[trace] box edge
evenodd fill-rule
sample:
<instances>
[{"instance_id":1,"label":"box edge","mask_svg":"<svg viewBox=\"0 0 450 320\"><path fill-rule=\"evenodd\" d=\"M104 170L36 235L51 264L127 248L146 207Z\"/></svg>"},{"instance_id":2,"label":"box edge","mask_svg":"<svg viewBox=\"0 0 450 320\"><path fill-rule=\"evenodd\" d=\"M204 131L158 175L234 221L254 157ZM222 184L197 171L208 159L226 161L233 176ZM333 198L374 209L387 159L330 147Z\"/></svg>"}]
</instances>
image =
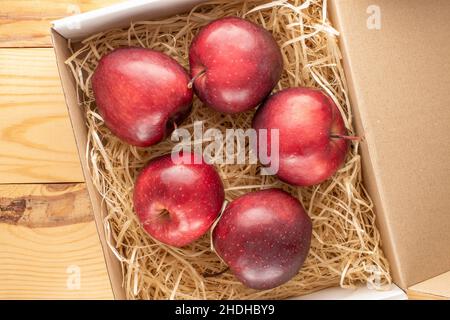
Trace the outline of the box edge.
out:
<instances>
[{"instance_id":1,"label":"box edge","mask_svg":"<svg viewBox=\"0 0 450 320\"><path fill-rule=\"evenodd\" d=\"M122 287L122 282L112 278L111 273L111 269L115 269L120 268L120 264L118 260L111 256L112 253L108 247L105 234L103 222L100 218L104 217L104 212L101 205L97 206L93 204L99 204L100 195L94 186L91 178L87 171L87 160L82 156L86 153L82 149L86 149L86 137L81 137L82 131L84 129L84 134L87 135L87 132L85 128L79 128L77 129L80 123L76 123L77 116L71 107L72 103L69 101L67 89L67 81L72 82L70 79L66 81L62 68L67 67L62 59L57 37L60 37L62 41L69 41L58 33L54 28L50 29L52 43L55 54L57 67L66 106L69 116L77 150L86 186L91 204L92 212L96 225L98 238L101 245L107 273L110 281L110 285L114 298L118 300L122 300L125 299L125 293ZM96 212L98 207L102 212ZM71 87L74 87L73 82Z\"/></svg>"}]
</instances>

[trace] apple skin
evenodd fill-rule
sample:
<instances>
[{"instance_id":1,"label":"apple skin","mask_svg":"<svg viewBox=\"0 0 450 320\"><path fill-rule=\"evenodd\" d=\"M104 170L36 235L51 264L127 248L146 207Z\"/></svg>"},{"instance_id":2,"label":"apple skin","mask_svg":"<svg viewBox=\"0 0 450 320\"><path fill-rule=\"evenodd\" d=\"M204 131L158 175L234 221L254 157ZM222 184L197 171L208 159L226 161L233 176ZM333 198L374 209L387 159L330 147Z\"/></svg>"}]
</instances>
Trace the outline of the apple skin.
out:
<instances>
[{"instance_id":1,"label":"apple skin","mask_svg":"<svg viewBox=\"0 0 450 320\"><path fill-rule=\"evenodd\" d=\"M279 80L283 69L283 62L280 48L270 33L262 27L243 19L235 17L229 17L216 20L204 27L194 39L190 47L189 58L192 78L199 76L194 82L194 88L197 95L206 105L220 112L232 114L247 111L257 106L268 96ZM203 70L207 71L202 75L198 76Z\"/></svg>"},{"instance_id":2,"label":"apple skin","mask_svg":"<svg viewBox=\"0 0 450 320\"><path fill-rule=\"evenodd\" d=\"M227 206L213 232L213 241L216 252L225 262L236 277L245 285L250 288L261 290L271 289L288 281L298 273L306 258L309 250L312 233L312 223L299 201L287 193L279 189L269 189L261 191L249 193L236 199Z\"/></svg>"},{"instance_id":3,"label":"apple skin","mask_svg":"<svg viewBox=\"0 0 450 320\"><path fill-rule=\"evenodd\" d=\"M138 176L135 187L133 200L135 211L145 230L154 238L166 244L176 247L182 247L194 241L207 232L220 213L224 199L224 191L221 179L213 166L205 163L201 157L190 153L183 153L180 158L183 163L173 162L170 154L163 156L151 161ZM194 164L194 156L203 163ZM191 162L186 165L186 160Z\"/></svg>"},{"instance_id":4,"label":"apple skin","mask_svg":"<svg viewBox=\"0 0 450 320\"><path fill-rule=\"evenodd\" d=\"M115 50L101 58L92 78L92 85L97 107L107 126L113 134L129 144L141 147L147 147L159 142L169 135L174 128L174 123L179 124L190 112L194 92L188 88L189 76L182 66L170 57L160 52L143 48L128 47Z\"/></svg>"},{"instance_id":5,"label":"apple skin","mask_svg":"<svg viewBox=\"0 0 450 320\"><path fill-rule=\"evenodd\" d=\"M308 88L290 88L274 94L257 110L253 120L253 128L257 130L268 129L268 153L270 153L270 129L279 129L279 169L277 175L280 179L290 184L298 186L309 186L318 184L330 178L344 163L349 146L349 140L342 137L347 135L347 130L339 110L331 98L320 90Z\"/></svg>"}]
</instances>

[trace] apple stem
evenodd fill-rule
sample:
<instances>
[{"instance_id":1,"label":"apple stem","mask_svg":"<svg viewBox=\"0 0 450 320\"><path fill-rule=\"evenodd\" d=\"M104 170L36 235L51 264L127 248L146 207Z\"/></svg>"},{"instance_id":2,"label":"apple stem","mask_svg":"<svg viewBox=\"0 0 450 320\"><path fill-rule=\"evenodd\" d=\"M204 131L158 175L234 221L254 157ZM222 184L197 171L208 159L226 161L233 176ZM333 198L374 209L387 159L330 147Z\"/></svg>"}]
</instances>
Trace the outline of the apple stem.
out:
<instances>
[{"instance_id":1,"label":"apple stem","mask_svg":"<svg viewBox=\"0 0 450 320\"><path fill-rule=\"evenodd\" d=\"M170 214L168 210L166 209L162 209L158 214L158 218L162 220L169 220L170 218Z\"/></svg>"},{"instance_id":2,"label":"apple stem","mask_svg":"<svg viewBox=\"0 0 450 320\"><path fill-rule=\"evenodd\" d=\"M342 139L354 141L361 141L361 137L355 136L350 136L338 134L332 134L331 137L332 138Z\"/></svg>"},{"instance_id":3,"label":"apple stem","mask_svg":"<svg viewBox=\"0 0 450 320\"><path fill-rule=\"evenodd\" d=\"M201 70L199 73L198 73L189 81L188 86L189 89L193 89L192 88L196 79L198 79L198 78L206 73L206 69Z\"/></svg>"},{"instance_id":4,"label":"apple stem","mask_svg":"<svg viewBox=\"0 0 450 320\"><path fill-rule=\"evenodd\" d=\"M215 273L205 273L204 272L203 277L207 278L210 277L216 277L228 271L229 269L229 267L227 267L227 268L219 272Z\"/></svg>"}]
</instances>

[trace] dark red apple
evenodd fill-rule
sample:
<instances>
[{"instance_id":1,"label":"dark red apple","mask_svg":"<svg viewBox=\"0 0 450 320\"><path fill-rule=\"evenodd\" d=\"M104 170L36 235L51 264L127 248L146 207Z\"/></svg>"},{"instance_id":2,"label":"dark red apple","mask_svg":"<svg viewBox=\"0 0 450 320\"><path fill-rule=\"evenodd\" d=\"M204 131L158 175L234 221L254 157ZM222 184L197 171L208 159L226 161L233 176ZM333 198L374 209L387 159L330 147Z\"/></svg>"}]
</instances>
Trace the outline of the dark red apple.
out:
<instances>
[{"instance_id":1,"label":"dark red apple","mask_svg":"<svg viewBox=\"0 0 450 320\"><path fill-rule=\"evenodd\" d=\"M268 31L253 23L237 17L227 17L215 21L204 27L194 39L190 47L189 58L195 92L203 103L223 113L236 113L245 111L253 108L260 104L270 93L277 83L282 73L283 63L280 49L272 36Z\"/></svg>"},{"instance_id":2,"label":"dark red apple","mask_svg":"<svg viewBox=\"0 0 450 320\"><path fill-rule=\"evenodd\" d=\"M205 234L219 215L224 199L224 189L220 178L213 166L205 163L201 157L190 153L183 153L178 161L173 161L170 154L163 156L152 161L143 170L137 179L134 192L134 208L145 230L154 238L166 244L177 247L185 246ZM196 157L197 162L193 162Z\"/></svg>"},{"instance_id":3,"label":"dark red apple","mask_svg":"<svg viewBox=\"0 0 450 320\"><path fill-rule=\"evenodd\" d=\"M236 277L245 285L250 288L263 290L276 287L286 282L296 275L306 259L309 250L312 233L312 223L299 201L284 191L277 189L268 189L243 195L230 203L223 213L213 232L213 241L216 252L225 262Z\"/></svg>"},{"instance_id":4,"label":"dark red apple","mask_svg":"<svg viewBox=\"0 0 450 320\"><path fill-rule=\"evenodd\" d=\"M284 181L297 186L308 186L318 184L330 178L343 164L349 147L349 140L357 138L347 136L347 131L342 116L332 99L320 90L308 88L291 88L279 92L271 96L257 111L253 120L253 128L257 130L268 129L268 140L270 141L270 129L279 129L279 168L277 176ZM270 153L271 143L268 143L268 153Z\"/></svg>"},{"instance_id":5,"label":"dark red apple","mask_svg":"<svg viewBox=\"0 0 450 320\"><path fill-rule=\"evenodd\" d=\"M192 104L193 94L192 90L188 88L189 76L182 66L165 54L153 50L142 48L124 48L117 49L106 55L100 60L92 79L92 85L95 98L99 111L107 126L117 137L130 144L141 147L146 147L158 143L172 131L175 125L181 122L189 113Z\"/></svg>"}]
</instances>

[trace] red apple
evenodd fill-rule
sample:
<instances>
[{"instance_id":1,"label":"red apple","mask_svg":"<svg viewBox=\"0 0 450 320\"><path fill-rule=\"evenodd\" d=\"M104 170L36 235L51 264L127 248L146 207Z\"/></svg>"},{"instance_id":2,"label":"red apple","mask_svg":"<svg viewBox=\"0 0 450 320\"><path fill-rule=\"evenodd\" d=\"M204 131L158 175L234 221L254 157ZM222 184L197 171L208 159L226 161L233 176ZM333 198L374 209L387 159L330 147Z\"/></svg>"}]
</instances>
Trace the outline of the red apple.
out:
<instances>
[{"instance_id":1,"label":"red apple","mask_svg":"<svg viewBox=\"0 0 450 320\"><path fill-rule=\"evenodd\" d=\"M213 232L213 241L216 252L226 263L235 276L245 285L251 288L263 290L276 287L286 282L296 275L306 259L310 246L312 231L312 223L299 201L282 190L276 189L268 189L243 195L230 203L223 213Z\"/></svg>"},{"instance_id":2,"label":"red apple","mask_svg":"<svg viewBox=\"0 0 450 320\"><path fill-rule=\"evenodd\" d=\"M154 238L166 244L177 247L182 247L194 241L206 233L220 213L224 198L224 189L220 178L213 166L205 163L201 157L190 153L182 153L179 161L173 161L170 154L163 156L152 161L147 166L140 174L136 182L134 194L134 208L145 230Z\"/></svg>"},{"instance_id":3,"label":"red apple","mask_svg":"<svg viewBox=\"0 0 450 320\"><path fill-rule=\"evenodd\" d=\"M130 144L141 147L146 147L158 143L172 131L175 125L181 122L188 114L192 105L193 93L188 87L189 77L186 71L175 60L164 54L153 50L141 48L123 48L117 49L106 55L100 60L92 79L92 85L95 98L99 111L107 126L117 137Z\"/></svg>"},{"instance_id":4,"label":"red apple","mask_svg":"<svg viewBox=\"0 0 450 320\"><path fill-rule=\"evenodd\" d=\"M190 47L189 56L192 77L196 94L205 104L223 113L239 113L253 108L258 105L268 96L279 80L282 72L283 64L280 49L272 36L268 31L253 23L237 17L227 17L215 21L204 27L194 39Z\"/></svg>"},{"instance_id":5,"label":"red apple","mask_svg":"<svg viewBox=\"0 0 450 320\"><path fill-rule=\"evenodd\" d=\"M289 184L300 186L308 186L318 184L330 178L343 164L349 147L349 140L356 137L348 137L344 122L339 110L331 98L320 90L308 88L291 88L279 92L271 96L257 111L253 120L253 126L255 130L268 129L268 140L270 141L270 129L279 129L279 168L277 176ZM268 153L270 153L271 143L268 143Z\"/></svg>"}]
</instances>

